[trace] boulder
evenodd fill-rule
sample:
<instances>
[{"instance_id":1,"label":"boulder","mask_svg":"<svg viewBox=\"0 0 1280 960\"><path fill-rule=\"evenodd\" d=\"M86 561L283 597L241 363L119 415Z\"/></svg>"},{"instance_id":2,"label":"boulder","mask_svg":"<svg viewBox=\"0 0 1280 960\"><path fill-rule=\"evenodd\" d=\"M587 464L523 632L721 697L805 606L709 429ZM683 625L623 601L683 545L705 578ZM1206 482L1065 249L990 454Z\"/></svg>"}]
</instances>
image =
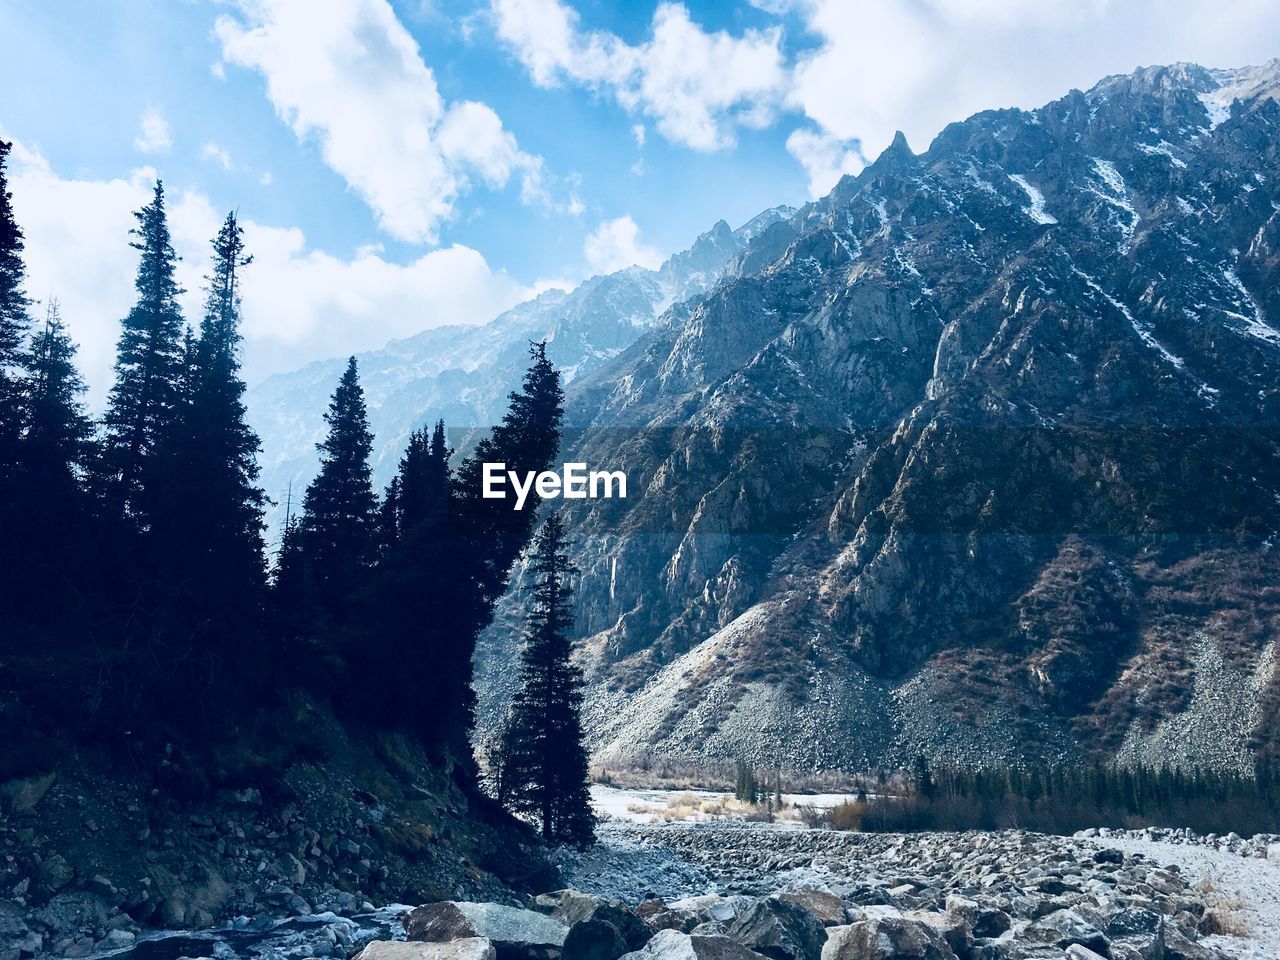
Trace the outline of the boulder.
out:
<instances>
[{"instance_id":1,"label":"boulder","mask_svg":"<svg viewBox=\"0 0 1280 960\"><path fill-rule=\"evenodd\" d=\"M1104 933L1073 910L1067 909L1058 909L1037 920L1028 927L1025 934L1028 941L1051 944L1062 951L1073 944L1078 944L1103 955L1110 954L1108 940Z\"/></svg>"},{"instance_id":2,"label":"boulder","mask_svg":"<svg viewBox=\"0 0 1280 960\"><path fill-rule=\"evenodd\" d=\"M490 941L484 938L465 938L446 943L403 941L372 941L356 956L354 960L496 960L495 950Z\"/></svg>"},{"instance_id":3,"label":"boulder","mask_svg":"<svg viewBox=\"0 0 1280 960\"><path fill-rule=\"evenodd\" d=\"M1163 926L1163 917L1154 911L1142 908L1128 907L1118 911L1109 918L1105 930L1108 937L1125 937L1143 935L1157 935Z\"/></svg>"},{"instance_id":4,"label":"boulder","mask_svg":"<svg viewBox=\"0 0 1280 960\"><path fill-rule=\"evenodd\" d=\"M652 934L653 930L620 900L609 900L579 891L567 889L537 896L534 902L535 909L548 915L571 928L576 924L590 920L603 921L613 926L622 937L626 945L624 952L638 950L646 943Z\"/></svg>"},{"instance_id":5,"label":"boulder","mask_svg":"<svg viewBox=\"0 0 1280 960\"><path fill-rule=\"evenodd\" d=\"M1071 944L1066 951L1066 956L1072 960L1107 960L1107 958L1079 944Z\"/></svg>"},{"instance_id":6,"label":"boulder","mask_svg":"<svg viewBox=\"0 0 1280 960\"><path fill-rule=\"evenodd\" d=\"M614 925L604 920L586 919L578 922L569 928L561 952L561 960L617 960L629 950L626 940Z\"/></svg>"},{"instance_id":7,"label":"boulder","mask_svg":"<svg viewBox=\"0 0 1280 960\"><path fill-rule=\"evenodd\" d=\"M839 897L827 891L813 888L804 888L777 894L777 899L797 904L812 914L825 926L834 926L847 924L849 919L845 904Z\"/></svg>"},{"instance_id":8,"label":"boulder","mask_svg":"<svg viewBox=\"0 0 1280 960\"><path fill-rule=\"evenodd\" d=\"M74 878L76 872L61 855L54 855L45 860L36 868L35 877L38 889L45 897L50 897L67 887Z\"/></svg>"},{"instance_id":9,"label":"boulder","mask_svg":"<svg viewBox=\"0 0 1280 960\"><path fill-rule=\"evenodd\" d=\"M621 960L764 960L761 956L727 937L690 935L671 930L664 930L655 935L642 950L626 954Z\"/></svg>"},{"instance_id":10,"label":"boulder","mask_svg":"<svg viewBox=\"0 0 1280 960\"><path fill-rule=\"evenodd\" d=\"M13 813L30 813L48 793L58 778L55 772L38 776L11 780L0 786L0 798L4 798Z\"/></svg>"},{"instance_id":11,"label":"boulder","mask_svg":"<svg viewBox=\"0 0 1280 960\"><path fill-rule=\"evenodd\" d=\"M704 895L684 898L674 901L667 905L670 910L698 918L698 923L713 920L732 922L749 905L750 897L724 897L712 894Z\"/></svg>"},{"instance_id":12,"label":"boulder","mask_svg":"<svg viewBox=\"0 0 1280 960\"><path fill-rule=\"evenodd\" d=\"M827 938L826 928L816 916L800 904L780 899L769 898L756 901L727 926L726 935L758 953L776 960L820 960L823 945Z\"/></svg>"},{"instance_id":13,"label":"boulder","mask_svg":"<svg viewBox=\"0 0 1280 960\"><path fill-rule=\"evenodd\" d=\"M570 928L558 920L534 911L491 903L479 903L443 901L421 906L412 911L403 921L409 941L440 943L467 938L484 938L491 942L498 960L557 960Z\"/></svg>"},{"instance_id":14,"label":"boulder","mask_svg":"<svg viewBox=\"0 0 1280 960\"><path fill-rule=\"evenodd\" d=\"M1166 925L1163 934L1163 957L1167 960L1220 960L1221 954L1194 941L1186 936L1173 925Z\"/></svg>"},{"instance_id":15,"label":"boulder","mask_svg":"<svg viewBox=\"0 0 1280 960\"><path fill-rule=\"evenodd\" d=\"M821 960L956 960L956 954L939 932L927 924L906 917L885 915L871 917L848 926L836 927L828 930L828 939L821 952Z\"/></svg>"}]
</instances>

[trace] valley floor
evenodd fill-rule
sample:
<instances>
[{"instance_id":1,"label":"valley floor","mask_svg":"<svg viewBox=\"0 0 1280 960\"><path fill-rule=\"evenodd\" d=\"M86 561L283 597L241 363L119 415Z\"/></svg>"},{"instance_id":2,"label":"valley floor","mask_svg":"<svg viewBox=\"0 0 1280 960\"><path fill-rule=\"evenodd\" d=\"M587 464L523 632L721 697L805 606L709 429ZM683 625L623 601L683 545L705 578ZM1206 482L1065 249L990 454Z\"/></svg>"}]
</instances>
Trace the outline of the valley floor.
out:
<instances>
[{"instance_id":1,"label":"valley floor","mask_svg":"<svg viewBox=\"0 0 1280 960\"><path fill-rule=\"evenodd\" d=\"M871 834L799 829L793 825L740 822L640 824L616 821L603 824L598 845L579 855L566 856L562 866L568 886L633 903L655 896L667 902L708 894L760 896L784 890L820 887L850 901L895 903L906 911L938 907L952 889L1007 891L1041 902L1078 890L1113 897L1118 889L1092 859L1098 851L1115 851L1138 858L1138 884L1125 897L1142 896L1142 887L1154 888L1157 900L1168 877L1176 886L1184 883L1237 933L1208 936L1200 942L1238 960L1276 960L1280 949L1280 844L1180 836L1171 831L1088 831L1098 836L1055 837L1014 831L957 833Z\"/></svg>"},{"instance_id":2,"label":"valley floor","mask_svg":"<svg viewBox=\"0 0 1280 960\"><path fill-rule=\"evenodd\" d=\"M597 807L622 807L622 818L603 820L597 844L583 852L561 851L559 864L566 886L635 907L648 900L650 923L707 923L699 930L723 929L764 897L786 891L821 890L852 919L897 917L938 926L940 933L961 920L1004 955L1018 944L1040 944L1038 956L1060 955L1051 948L1057 937L1075 937L1117 957L1132 957L1163 914L1164 933L1177 956L1252 960L1280 958L1280 838L1195 837L1184 831L1088 831L1070 838L1014 830L959 833L875 834L808 829L798 822L754 822L741 819L691 819L641 823L662 800L662 810L687 810L687 801L653 795L625 798L596 791ZM190 933L148 936L135 949L116 952L118 960L210 953L228 958L346 956L370 939L402 939L400 917L410 908L392 905L364 915L340 916L330 913ZM1200 920L1207 908L1225 931L1190 942L1215 924ZM705 802L720 805L725 798L712 794Z\"/></svg>"}]
</instances>

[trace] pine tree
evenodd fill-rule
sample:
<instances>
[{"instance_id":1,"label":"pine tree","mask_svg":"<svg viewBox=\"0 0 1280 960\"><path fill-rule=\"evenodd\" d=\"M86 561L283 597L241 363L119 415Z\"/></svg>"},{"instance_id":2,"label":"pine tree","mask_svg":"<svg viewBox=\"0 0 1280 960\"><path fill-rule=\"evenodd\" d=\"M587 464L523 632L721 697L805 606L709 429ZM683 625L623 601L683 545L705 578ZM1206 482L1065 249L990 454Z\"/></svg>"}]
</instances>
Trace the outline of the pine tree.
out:
<instances>
[{"instance_id":1,"label":"pine tree","mask_svg":"<svg viewBox=\"0 0 1280 960\"><path fill-rule=\"evenodd\" d=\"M306 490L301 532L302 554L319 596L331 615L341 617L351 593L359 587L364 573L375 557L378 502L372 488L369 459L373 442L355 357L350 358L324 418L329 430L326 440L316 446L321 455L320 472Z\"/></svg>"},{"instance_id":2,"label":"pine tree","mask_svg":"<svg viewBox=\"0 0 1280 960\"><path fill-rule=\"evenodd\" d=\"M166 557L218 607L248 601L263 587L263 510L267 499L256 483L260 472L255 458L261 444L245 420L244 384L240 377L240 271L253 260L244 253L243 232L232 212L213 241L213 262L198 341L187 338L184 344L185 359L176 454L169 466L174 473L166 487L171 496L163 519L170 541Z\"/></svg>"},{"instance_id":3,"label":"pine tree","mask_svg":"<svg viewBox=\"0 0 1280 960\"><path fill-rule=\"evenodd\" d=\"M378 530L379 556L382 560L388 559L400 541L402 524L400 491L401 487L400 476L395 476L389 483L384 493L379 510Z\"/></svg>"},{"instance_id":4,"label":"pine tree","mask_svg":"<svg viewBox=\"0 0 1280 960\"><path fill-rule=\"evenodd\" d=\"M33 337L22 359L27 373L22 385L22 431L14 494L19 509L7 525L9 535L24 546L24 563L5 584L14 588L14 598L24 602L38 596L47 597L54 583L78 583L96 554L89 546L89 502L82 484L92 460L93 428L80 399L85 389L75 365L75 346L64 328L56 299L47 304L45 321Z\"/></svg>"},{"instance_id":5,"label":"pine tree","mask_svg":"<svg viewBox=\"0 0 1280 960\"><path fill-rule=\"evenodd\" d=\"M23 361L28 373L24 394L24 462L40 486L72 488L88 462L93 428L80 400L86 388L75 365L76 346L67 334L56 298L48 302L44 325L33 337Z\"/></svg>"},{"instance_id":6,"label":"pine tree","mask_svg":"<svg viewBox=\"0 0 1280 960\"><path fill-rule=\"evenodd\" d=\"M546 470L554 462L559 443L564 400L559 374L546 356L545 341L530 344L531 361L519 390L510 394L508 408L501 423L476 445L475 452L464 460L449 485L448 527L451 564L442 573L443 595L448 598L448 610L441 610L440 634L449 638L434 666L443 690L422 717L451 740L450 752L465 765L470 757L469 734L474 724L474 694L471 685L475 640L492 619L493 606L506 588L511 567L530 543L539 498L534 492L523 510L515 511L508 500L482 498L483 465L487 462L502 463L521 474ZM433 435L433 448L446 448L442 424Z\"/></svg>"},{"instance_id":7,"label":"pine tree","mask_svg":"<svg viewBox=\"0 0 1280 960\"><path fill-rule=\"evenodd\" d=\"M537 816L545 840L587 844L594 838L594 825L587 782L588 762L581 729L582 674L572 662L568 633L573 620L570 602L573 591L568 581L575 570L568 556L564 527L554 513L545 520L534 542L531 567L535 580L527 638L520 658L520 688L513 701L509 725L504 790L516 811Z\"/></svg>"},{"instance_id":8,"label":"pine tree","mask_svg":"<svg viewBox=\"0 0 1280 960\"><path fill-rule=\"evenodd\" d=\"M0 491L0 508L8 512L16 507L12 499L18 453L18 435L20 427L20 353L29 324L29 309L31 302L24 292L25 266L22 257L25 238L14 216L7 176L7 163L12 147L11 143L0 140Z\"/></svg>"},{"instance_id":9,"label":"pine tree","mask_svg":"<svg viewBox=\"0 0 1280 960\"><path fill-rule=\"evenodd\" d=\"M115 367L116 381L112 389L105 418L106 436L104 479L109 500L144 530L149 526L164 482L165 448L173 439L182 399L184 325L177 302L182 291L176 280L177 256L172 245L166 215L162 182L157 181L152 201L134 214L138 223L131 246L141 253L135 286L139 298L122 323Z\"/></svg>"}]
</instances>

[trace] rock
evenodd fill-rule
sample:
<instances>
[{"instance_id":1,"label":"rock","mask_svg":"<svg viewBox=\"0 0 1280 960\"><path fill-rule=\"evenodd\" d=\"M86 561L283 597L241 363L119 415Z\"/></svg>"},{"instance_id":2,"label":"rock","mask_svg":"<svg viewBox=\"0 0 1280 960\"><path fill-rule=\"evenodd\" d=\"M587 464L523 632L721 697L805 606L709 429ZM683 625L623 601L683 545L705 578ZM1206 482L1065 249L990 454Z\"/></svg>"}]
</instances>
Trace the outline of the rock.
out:
<instances>
[{"instance_id":1,"label":"rock","mask_svg":"<svg viewBox=\"0 0 1280 960\"><path fill-rule=\"evenodd\" d=\"M696 917L699 921L716 920L727 922L733 921L745 907L749 898L741 897L728 898L712 894L684 898L672 902L667 906L670 910Z\"/></svg>"},{"instance_id":2,"label":"rock","mask_svg":"<svg viewBox=\"0 0 1280 960\"><path fill-rule=\"evenodd\" d=\"M1079 944L1071 944L1066 951L1066 955L1073 960L1108 960L1104 956L1093 951Z\"/></svg>"},{"instance_id":3,"label":"rock","mask_svg":"<svg viewBox=\"0 0 1280 960\"><path fill-rule=\"evenodd\" d=\"M409 914L404 922L408 940L424 942L447 942L464 938L487 938L492 944L498 960L557 960L570 928L559 921L535 911L489 903L479 903L443 901L418 907Z\"/></svg>"},{"instance_id":4,"label":"rock","mask_svg":"<svg viewBox=\"0 0 1280 960\"><path fill-rule=\"evenodd\" d=\"M1048 943L1062 950L1073 944L1079 944L1104 955L1109 953L1107 937L1099 929L1088 922L1075 911L1067 909L1058 909L1031 924L1026 931L1026 937L1033 942Z\"/></svg>"},{"instance_id":5,"label":"rock","mask_svg":"<svg viewBox=\"0 0 1280 960\"><path fill-rule=\"evenodd\" d=\"M958 912L936 912L920 910L911 912L905 915L910 919L923 923L935 929L958 955L965 953L973 939L969 922Z\"/></svg>"},{"instance_id":6,"label":"rock","mask_svg":"<svg viewBox=\"0 0 1280 960\"><path fill-rule=\"evenodd\" d=\"M37 868L35 876L37 884L40 890L46 897L50 897L62 890L74 879L75 871L61 855L54 855L43 861Z\"/></svg>"},{"instance_id":7,"label":"rock","mask_svg":"<svg viewBox=\"0 0 1280 960\"><path fill-rule=\"evenodd\" d=\"M828 930L828 939L821 952L821 960L957 960L954 951L941 935L929 925L903 917L882 916L870 918L848 926L836 927Z\"/></svg>"},{"instance_id":8,"label":"rock","mask_svg":"<svg viewBox=\"0 0 1280 960\"><path fill-rule=\"evenodd\" d=\"M486 938L464 938L445 943L405 941L372 941L356 956L354 960L497 960L494 946Z\"/></svg>"},{"instance_id":9,"label":"rock","mask_svg":"<svg viewBox=\"0 0 1280 960\"><path fill-rule=\"evenodd\" d=\"M129 930L117 929L111 931L94 945L97 951L108 951L122 949L133 946L136 940L136 935Z\"/></svg>"},{"instance_id":10,"label":"rock","mask_svg":"<svg viewBox=\"0 0 1280 960\"><path fill-rule=\"evenodd\" d=\"M40 776L11 780L0 786L0 796L6 800L9 807L14 813L27 813L32 811L47 794L58 778L54 771Z\"/></svg>"},{"instance_id":11,"label":"rock","mask_svg":"<svg viewBox=\"0 0 1280 960\"><path fill-rule=\"evenodd\" d=\"M1105 928L1107 936L1111 938L1141 935L1156 935L1164 925L1161 915L1151 910L1142 908L1128 907L1120 910L1110 917Z\"/></svg>"},{"instance_id":12,"label":"rock","mask_svg":"<svg viewBox=\"0 0 1280 960\"><path fill-rule=\"evenodd\" d=\"M798 890L782 892L776 895L779 900L797 904L813 915L825 926L845 925L848 921L847 910L842 900L830 892L813 888L803 888Z\"/></svg>"},{"instance_id":13,"label":"rock","mask_svg":"<svg viewBox=\"0 0 1280 960\"><path fill-rule=\"evenodd\" d=\"M1182 933L1173 925L1166 925L1163 938L1164 951L1163 955L1166 960L1219 960L1220 956L1217 952L1191 940Z\"/></svg>"},{"instance_id":14,"label":"rock","mask_svg":"<svg viewBox=\"0 0 1280 960\"><path fill-rule=\"evenodd\" d=\"M663 930L658 933L639 951L625 954L622 960L764 960L761 956L729 938L724 936L703 936L691 935L672 930Z\"/></svg>"},{"instance_id":15,"label":"rock","mask_svg":"<svg viewBox=\"0 0 1280 960\"><path fill-rule=\"evenodd\" d=\"M616 960L629 950L627 942L615 926L607 921L594 919L587 919L578 922L570 927L564 941L560 956L562 960Z\"/></svg>"},{"instance_id":16,"label":"rock","mask_svg":"<svg viewBox=\"0 0 1280 960\"><path fill-rule=\"evenodd\" d=\"M613 926L623 938L628 951L640 950L652 935L652 929L620 900L609 900L574 890L563 890L541 895L534 900L534 907L571 928L578 923L589 920L600 920Z\"/></svg>"},{"instance_id":17,"label":"rock","mask_svg":"<svg viewBox=\"0 0 1280 960\"><path fill-rule=\"evenodd\" d=\"M726 935L754 951L775 960L819 960L827 935L823 923L809 910L797 903L779 899L761 899L754 903L726 928Z\"/></svg>"}]
</instances>

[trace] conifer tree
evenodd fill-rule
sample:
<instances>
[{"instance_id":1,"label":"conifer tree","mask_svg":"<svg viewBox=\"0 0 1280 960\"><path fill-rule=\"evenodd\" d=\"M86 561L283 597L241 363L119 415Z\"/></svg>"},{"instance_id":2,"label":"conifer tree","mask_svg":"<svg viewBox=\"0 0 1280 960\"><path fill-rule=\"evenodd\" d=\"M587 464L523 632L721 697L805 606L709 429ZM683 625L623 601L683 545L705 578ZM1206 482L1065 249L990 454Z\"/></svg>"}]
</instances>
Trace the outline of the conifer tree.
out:
<instances>
[{"instance_id":1,"label":"conifer tree","mask_svg":"<svg viewBox=\"0 0 1280 960\"><path fill-rule=\"evenodd\" d=\"M86 388L75 365L76 346L67 334L56 298L49 300L43 325L33 336L23 362L28 372L24 393L24 441L23 460L38 486L72 489L87 463L93 430L81 400Z\"/></svg>"},{"instance_id":2,"label":"conifer tree","mask_svg":"<svg viewBox=\"0 0 1280 960\"><path fill-rule=\"evenodd\" d=\"M22 360L26 371L22 394L22 435L14 495L20 508L7 525L7 533L24 546L24 560L20 571L15 564L14 598L28 599L47 592L52 583L76 582L95 556L88 544L89 504L82 484L92 460L93 428L80 399L86 388L75 366L75 346L64 328L56 299L47 304L45 321L34 335Z\"/></svg>"},{"instance_id":3,"label":"conifer tree","mask_svg":"<svg viewBox=\"0 0 1280 960\"><path fill-rule=\"evenodd\" d=\"M372 488L369 459L373 440L368 421L363 391L359 383L357 360L351 357L334 393L324 418L329 430L326 440L316 446L321 454L320 472L306 490L301 531L302 554L318 595L333 616L341 616L351 592L360 586L362 575L375 557L378 502Z\"/></svg>"},{"instance_id":4,"label":"conifer tree","mask_svg":"<svg viewBox=\"0 0 1280 960\"><path fill-rule=\"evenodd\" d=\"M177 433L178 455L169 466L176 474L166 486L174 499L165 505L165 525L172 538L168 548L172 562L223 608L228 602L248 600L263 585L263 509L267 498L257 485L259 440L246 422L240 366L241 270L253 260L244 252L243 231L231 212L213 241L213 260L198 340L186 340L181 412Z\"/></svg>"},{"instance_id":5,"label":"conifer tree","mask_svg":"<svg viewBox=\"0 0 1280 960\"><path fill-rule=\"evenodd\" d=\"M554 513L545 520L534 542L531 567L535 580L526 641L520 657L520 688L513 700L507 736L503 791L514 810L537 817L544 840L586 844L593 840L594 828L587 781L588 762L583 740L580 715L583 682L580 669L571 662L571 645L567 635L573 620L570 602L573 591L569 579L576 570L569 559L563 524Z\"/></svg>"},{"instance_id":6,"label":"conifer tree","mask_svg":"<svg viewBox=\"0 0 1280 960\"><path fill-rule=\"evenodd\" d=\"M141 528L149 527L163 483L164 449L173 439L182 399L184 325L177 300L182 291L176 280L177 257L172 244L167 220L162 182L157 181L152 201L135 213L138 225L132 232L137 239L130 245L141 253L135 284L138 300L123 321L115 367L116 381L111 391L105 421L104 479L109 499Z\"/></svg>"},{"instance_id":7,"label":"conifer tree","mask_svg":"<svg viewBox=\"0 0 1280 960\"><path fill-rule=\"evenodd\" d=\"M7 163L12 147L11 143L0 140L0 487L11 492L3 496L0 508L13 509L12 492L18 452L17 445L20 426L20 353L29 324L29 308L31 302L24 292L25 266L23 261L24 237L14 215L7 177Z\"/></svg>"},{"instance_id":8,"label":"conifer tree","mask_svg":"<svg viewBox=\"0 0 1280 960\"><path fill-rule=\"evenodd\" d=\"M474 641L491 620L494 603L506 588L510 569L529 543L539 499L535 491L523 510L514 510L509 500L482 498L483 465L487 462L504 463L508 469L523 473L545 471L554 461L558 449L564 400L559 373L546 356L545 341L530 344L531 361L519 390L510 394L507 412L491 434L478 443L473 454L463 461L451 482L448 515L450 564L443 574L444 595L450 603L443 623L451 639L438 652L435 668L443 689L422 717L452 741L451 752L465 764L470 756L469 734L474 724L474 693L471 687ZM432 447L445 445L443 425L437 425Z\"/></svg>"},{"instance_id":9,"label":"conifer tree","mask_svg":"<svg viewBox=\"0 0 1280 960\"><path fill-rule=\"evenodd\" d=\"M401 500L400 495L401 483L400 476L392 478L385 491L379 509L378 534L380 559L387 560L401 539Z\"/></svg>"}]
</instances>

